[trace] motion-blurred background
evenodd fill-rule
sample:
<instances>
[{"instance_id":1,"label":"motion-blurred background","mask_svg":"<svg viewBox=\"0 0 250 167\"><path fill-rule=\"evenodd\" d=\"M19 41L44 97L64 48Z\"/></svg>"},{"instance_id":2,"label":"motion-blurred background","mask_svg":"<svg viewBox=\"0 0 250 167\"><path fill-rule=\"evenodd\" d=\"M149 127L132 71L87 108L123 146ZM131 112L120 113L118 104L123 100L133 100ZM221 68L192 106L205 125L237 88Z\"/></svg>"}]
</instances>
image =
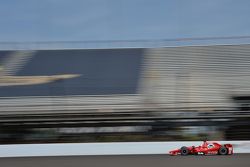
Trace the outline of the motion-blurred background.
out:
<instances>
[{"instance_id":1,"label":"motion-blurred background","mask_svg":"<svg viewBox=\"0 0 250 167\"><path fill-rule=\"evenodd\" d=\"M111 0L104 1L92 0L79 0L69 1L65 0L23 1L0 1L0 144L17 143L103 142L126 141L162 141L213 140L250 140L250 38L249 5L248 1L213 0L204 2L199 0L181 1Z\"/></svg>"},{"instance_id":2,"label":"motion-blurred background","mask_svg":"<svg viewBox=\"0 0 250 167\"><path fill-rule=\"evenodd\" d=\"M1 74L0 81L0 124L1 128L0 139L1 143L37 143L60 142L103 142L126 141L156 141L189 140L236 140L250 139L250 119L249 115L250 105L250 45L246 44L236 45L181 46L175 47L142 48L70 49L6 50L0 51Z\"/></svg>"}]
</instances>

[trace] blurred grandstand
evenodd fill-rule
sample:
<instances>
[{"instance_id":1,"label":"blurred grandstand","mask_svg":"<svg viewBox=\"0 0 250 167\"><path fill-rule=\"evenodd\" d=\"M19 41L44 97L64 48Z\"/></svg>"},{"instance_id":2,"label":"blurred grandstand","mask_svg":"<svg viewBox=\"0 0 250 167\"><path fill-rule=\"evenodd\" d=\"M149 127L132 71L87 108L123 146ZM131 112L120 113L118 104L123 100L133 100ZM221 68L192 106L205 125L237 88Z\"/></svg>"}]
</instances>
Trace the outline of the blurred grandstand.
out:
<instances>
[{"instance_id":1,"label":"blurred grandstand","mask_svg":"<svg viewBox=\"0 0 250 167\"><path fill-rule=\"evenodd\" d=\"M68 49L64 44L62 48L41 44L17 44L9 43L1 44L0 59L1 70L0 77L0 140L1 144L10 143L28 143L65 142L144 141L189 140L237 140L250 139L250 48L250 44L211 45L193 46L171 46L175 41L171 41L167 48L162 41L156 43L146 41L144 46L127 47L128 43L118 43L114 48L107 44L102 47L87 45L83 47L77 43L73 43ZM27 76L35 78L38 82L23 85L21 79L15 80L15 84L8 84L5 76L10 76L15 78ZM57 76L71 75L75 77L64 77L46 82L39 82L37 76L44 76L51 79ZM187 39L187 44L194 44ZM227 38L223 40L231 40Z\"/></svg>"}]
</instances>

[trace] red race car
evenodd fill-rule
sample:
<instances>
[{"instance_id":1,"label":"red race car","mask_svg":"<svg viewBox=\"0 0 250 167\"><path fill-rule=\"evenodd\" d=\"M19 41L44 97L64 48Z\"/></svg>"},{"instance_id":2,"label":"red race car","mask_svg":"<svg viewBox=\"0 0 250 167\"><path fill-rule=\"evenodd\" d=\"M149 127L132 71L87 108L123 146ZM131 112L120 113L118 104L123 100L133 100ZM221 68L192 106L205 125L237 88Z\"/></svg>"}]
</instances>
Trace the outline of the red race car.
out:
<instances>
[{"instance_id":1,"label":"red race car","mask_svg":"<svg viewBox=\"0 0 250 167\"><path fill-rule=\"evenodd\" d=\"M223 145L216 142L210 142L204 141L201 145L197 147L193 146L188 147L184 146L179 149L176 149L169 152L170 155L232 155L233 153L233 148L232 144L223 144Z\"/></svg>"}]
</instances>

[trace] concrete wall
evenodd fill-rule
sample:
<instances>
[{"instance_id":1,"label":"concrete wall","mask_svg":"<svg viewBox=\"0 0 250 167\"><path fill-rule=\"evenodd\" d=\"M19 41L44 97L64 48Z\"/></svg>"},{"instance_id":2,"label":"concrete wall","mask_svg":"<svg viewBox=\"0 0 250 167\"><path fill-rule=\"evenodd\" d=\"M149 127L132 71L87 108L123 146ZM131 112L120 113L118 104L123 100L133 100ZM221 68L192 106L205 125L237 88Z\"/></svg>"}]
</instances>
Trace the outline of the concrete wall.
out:
<instances>
[{"instance_id":1,"label":"concrete wall","mask_svg":"<svg viewBox=\"0 0 250 167\"><path fill-rule=\"evenodd\" d=\"M119 155L140 154L168 154L169 151L176 148L180 148L182 146L189 146L196 145L194 146L200 145L203 141L195 141L191 142L185 141L183 142L135 142L113 143L82 143L60 144L30 144L8 145L0 145L0 157L19 157L42 156L59 156L82 155ZM250 141L218 141L223 144L229 143L233 144L234 149L234 153L250 153Z\"/></svg>"}]
</instances>

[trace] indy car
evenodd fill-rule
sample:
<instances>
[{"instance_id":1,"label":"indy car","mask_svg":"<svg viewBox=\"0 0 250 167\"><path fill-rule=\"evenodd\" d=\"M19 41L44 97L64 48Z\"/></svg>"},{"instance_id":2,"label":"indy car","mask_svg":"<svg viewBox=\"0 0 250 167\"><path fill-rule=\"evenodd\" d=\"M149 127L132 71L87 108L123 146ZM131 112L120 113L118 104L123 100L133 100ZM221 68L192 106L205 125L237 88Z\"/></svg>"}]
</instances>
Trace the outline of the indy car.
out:
<instances>
[{"instance_id":1,"label":"indy car","mask_svg":"<svg viewBox=\"0 0 250 167\"><path fill-rule=\"evenodd\" d=\"M220 144L216 142L211 142L203 141L203 143L199 146L191 146L189 147L183 146L179 149L177 149L169 151L169 154L172 155L184 155L182 156L189 155L232 155L233 153L233 145L231 144Z\"/></svg>"}]
</instances>

